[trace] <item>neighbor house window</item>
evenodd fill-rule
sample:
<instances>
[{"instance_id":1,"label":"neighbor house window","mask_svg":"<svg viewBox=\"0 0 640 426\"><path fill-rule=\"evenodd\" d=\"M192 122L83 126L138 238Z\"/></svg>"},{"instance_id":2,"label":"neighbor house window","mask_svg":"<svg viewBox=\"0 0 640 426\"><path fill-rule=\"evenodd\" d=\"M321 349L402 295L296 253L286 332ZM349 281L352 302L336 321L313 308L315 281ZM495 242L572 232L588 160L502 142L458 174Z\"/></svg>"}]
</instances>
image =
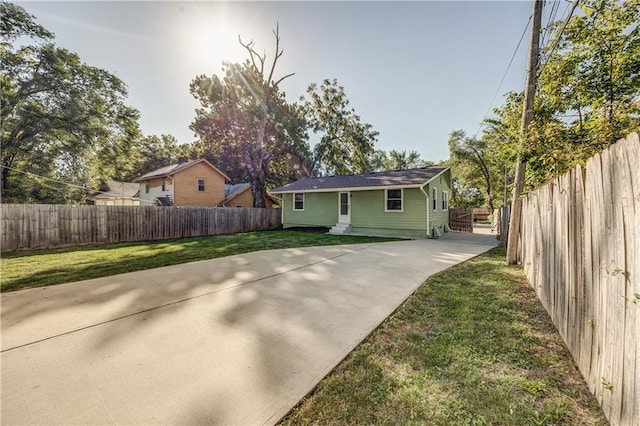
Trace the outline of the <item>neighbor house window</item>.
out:
<instances>
[{"instance_id":1,"label":"neighbor house window","mask_svg":"<svg viewBox=\"0 0 640 426\"><path fill-rule=\"evenodd\" d=\"M205 180L203 179L198 179L198 191L205 191Z\"/></svg>"},{"instance_id":2,"label":"neighbor house window","mask_svg":"<svg viewBox=\"0 0 640 426\"><path fill-rule=\"evenodd\" d=\"M166 190L166 177L163 177L162 180L162 191L165 192Z\"/></svg>"},{"instance_id":3,"label":"neighbor house window","mask_svg":"<svg viewBox=\"0 0 640 426\"><path fill-rule=\"evenodd\" d=\"M145 184L145 193L149 193L150 189L150 181L146 181Z\"/></svg>"},{"instance_id":4,"label":"neighbor house window","mask_svg":"<svg viewBox=\"0 0 640 426\"><path fill-rule=\"evenodd\" d=\"M403 193L402 189L387 189L386 192L386 206L385 211L389 212L396 211L403 212L403 206L402 199Z\"/></svg>"},{"instance_id":5,"label":"neighbor house window","mask_svg":"<svg viewBox=\"0 0 640 426\"><path fill-rule=\"evenodd\" d=\"M432 208L434 211L437 210L437 188L433 188L432 191Z\"/></svg>"},{"instance_id":6,"label":"neighbor house window","mask_svg":"<svg viewBox=\"0 0 640 426\"><path fill-rule=\"evenodd\" d=\"M448 210L448 192L444 191L442 193L442 209L444 210Z\"/></svg>"},{"instance_id":7,"label":"neighbor house window","mask_svg":"<svg viewBox=\"0 0 640 426\"><path fill-rule=\"evenodd\" d=\"M294 196L294 205L293 210L296 211L303 211L304 209L304 193L294 193L293 198Z\"/></svg>"}]
</instances>

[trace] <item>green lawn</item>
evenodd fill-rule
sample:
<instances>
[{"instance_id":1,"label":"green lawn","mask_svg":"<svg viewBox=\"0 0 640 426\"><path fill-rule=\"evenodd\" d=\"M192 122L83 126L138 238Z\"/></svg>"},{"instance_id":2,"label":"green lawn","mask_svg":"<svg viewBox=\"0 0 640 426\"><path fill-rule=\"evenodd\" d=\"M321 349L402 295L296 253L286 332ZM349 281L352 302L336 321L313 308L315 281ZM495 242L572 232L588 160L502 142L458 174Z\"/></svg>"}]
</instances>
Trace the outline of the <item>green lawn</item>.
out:
<instances>
[{"instance_id":1,"label":"green lawn","mask_svg":"<svg viewBox=\"0 0 640 426\"><path fill-rule=\"evenodd\" d=\"M104 245L96 245L31 251L4 253L0 259L1 291L11 291L25 288L45 286L94 278L147 269L268 249L377 242L393 240L385 238L327 235L319 233L292 231L261 231L230 235Z\"/></svg>"},{"instance_id":2,"label":"green lawn","mask_svg":"<svg viewBox=\"0 0 640 426\"><path fill-rule=\"evenodd\" d=\"M282 424L418 424L443 425L607 425L606 421L580 375L570 355L519 267L504 266L504 249L500 248L433 276L390 317L361 344L296 407L283 419Z\"/></svg>"}]
</instances>

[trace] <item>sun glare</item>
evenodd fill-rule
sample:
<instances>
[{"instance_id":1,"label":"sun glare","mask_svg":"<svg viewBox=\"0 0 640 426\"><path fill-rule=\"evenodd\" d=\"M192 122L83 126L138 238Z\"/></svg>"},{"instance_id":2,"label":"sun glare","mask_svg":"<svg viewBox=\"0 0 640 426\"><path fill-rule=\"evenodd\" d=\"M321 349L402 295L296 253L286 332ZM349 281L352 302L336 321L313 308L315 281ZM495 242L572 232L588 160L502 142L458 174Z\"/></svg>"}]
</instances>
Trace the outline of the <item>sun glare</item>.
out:
<instances>
[{"instance_id":1,"label":"sun glare","mask_svg":"<svg viewBox=\"0 0 640 426\"><path fill-rule=\"evenodd\" d=\"M185 51L193 62L199 66L206 67L201 71L206 72L211 72L213 68L219 69L223 62L237 62L243 59L243 52L238 40L239 29L235 28L227 14L219 14L216 16L199 16L191 23L186 31L184 44Z\"/></svg>"}]
</instances>

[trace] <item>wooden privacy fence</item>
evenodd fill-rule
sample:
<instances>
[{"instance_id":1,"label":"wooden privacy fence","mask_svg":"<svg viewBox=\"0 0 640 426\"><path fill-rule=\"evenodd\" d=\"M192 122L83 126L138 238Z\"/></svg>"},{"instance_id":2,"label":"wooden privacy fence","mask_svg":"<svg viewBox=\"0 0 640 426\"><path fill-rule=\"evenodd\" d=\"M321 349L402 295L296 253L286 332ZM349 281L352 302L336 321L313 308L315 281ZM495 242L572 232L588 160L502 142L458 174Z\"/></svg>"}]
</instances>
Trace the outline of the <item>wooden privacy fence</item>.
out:
<instances>
[{"instance_id":1,"label":"wooden privacy fence","mask_svg":"<svg viewBox=\"0 0 640 426\"><path fill-rule=\"evenodd\" d=\"M449 225L451 229L455 231L466 232L473 233L473 209L469 208L470 209L449 209Z\"/></svg>"},{"instance_id":2,"label":"wooden privacy fence","mask_svg":"<svg viewBox=\"0 0 640 426\"><path fill-rule=\"evenodd\" d=\"M640 140L636 132L587 161L586 169L580 166L529 194L523 200L521 245L523 266L528 278L551 317L606 416L613 425L640 425L640 233Z\"/></svg>"},{"instance_id":3,"label":"wooden privacy fence","mask_svg":"<svg viewBox=\"0 0 640 426\"><path fill-rule=\"evenodd\" d=\"M269 230L278 228L281 224L281 209L234 208L182 207L130 206L96 206L4 204L0 206L2 227L1 251L97 243L112 243L226 234L259 230Z\"/></svg>"}]
</instances>

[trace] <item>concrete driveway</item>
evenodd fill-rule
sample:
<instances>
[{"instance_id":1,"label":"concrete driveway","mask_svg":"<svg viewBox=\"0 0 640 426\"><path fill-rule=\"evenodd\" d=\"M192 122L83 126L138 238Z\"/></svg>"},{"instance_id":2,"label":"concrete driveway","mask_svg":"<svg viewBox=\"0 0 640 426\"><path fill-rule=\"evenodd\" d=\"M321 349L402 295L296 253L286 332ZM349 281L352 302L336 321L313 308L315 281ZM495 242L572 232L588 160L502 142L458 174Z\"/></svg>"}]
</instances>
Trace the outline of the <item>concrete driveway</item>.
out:
<instances>
[{"instance_id":1,"label":"concrete driveway","mask_svg":"<svg viewBox=\"0 0 640 426\"><path fill-rule=\"evenodd\" d=\"M448 234L441 239L264 251L49 287L2 294L1 415L3 424L269 424L277 422L365 337L394 311L428 276L481 253L496 245L492 236Z\"/></svg>"}]
</instances>

